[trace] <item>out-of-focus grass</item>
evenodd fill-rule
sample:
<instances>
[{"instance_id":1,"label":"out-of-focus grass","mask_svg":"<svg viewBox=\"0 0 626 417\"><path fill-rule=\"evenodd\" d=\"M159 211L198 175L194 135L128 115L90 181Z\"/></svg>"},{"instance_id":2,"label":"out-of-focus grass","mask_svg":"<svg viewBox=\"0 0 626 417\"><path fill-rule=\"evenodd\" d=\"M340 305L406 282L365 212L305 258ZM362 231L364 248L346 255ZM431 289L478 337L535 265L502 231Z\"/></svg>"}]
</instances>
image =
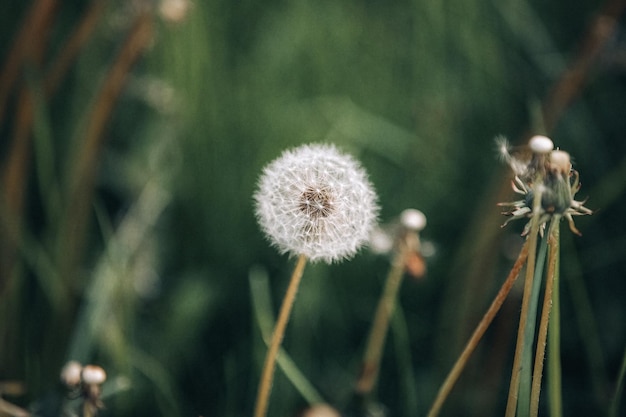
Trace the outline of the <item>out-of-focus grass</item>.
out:
<instances>
[{"instance_id":1,"label":"out-of-focus grass","mask_svg":"<svg viewBox=\"0 0 626 417\"><path fill-rule=\"evenodd\" d=\"M252 264L268 270L273 300L282 298L291 265L265 242L253 219L251 197L260 168L287 147L310 141L332 141L361 158L378 190L384 222L408 207L420 208L429 218L423 236L437 246L425 280L404 282L399 298L402 315L397 316L385 350L377 398L395 415L423 414L452 363L511 266L508 243L519 244L520 224L501 229L496 201L510 200L509 175L496 161L492 137L502 132L518 143L528 132L542 130L541 109L567 68L576 69L597 13L620 16L599 2L575 1L566 9L535 1L369 2L343 1L194 2L182 21L165 20L160 3L111 1L96 12L55 91L45 89L54 65L92 8L92 1L58 2L47 23L29 26L11 79L9 55L31 7L45 7L44 1L8 1L0 18L1 82L7 80L1 119L0 380L22 380L28 392L12 402L55 410L62 396L57 375L65 360L72 358L105 366L113 387L129 386L106 397L105 415L250 415L264 349L253 313L248 277ZM590 206L601 210L577 223L584 236L570 239L564 230L561 259L563 391L564 415L596 415L609 409L626 339L622 321L626 242L623 218L625 141L623 36L619 30L599 49L568 107L559 113L548 133L559 147L571 152ZM388 261L365 251L350 263L308 268L283 347L300 370L325 400L340 408L348 403ZM520 293L508 300L443 410L448 414L501 415L506 395ZM142 4L151 34L116 80L119 95L102 88L137 26ZM279 371L270 404L270 414L291 414L307 402ZM94 111L110 105L94 134ZM87 192L73 192L81 181L87 181Z\"/></svg>"}]
</instances>

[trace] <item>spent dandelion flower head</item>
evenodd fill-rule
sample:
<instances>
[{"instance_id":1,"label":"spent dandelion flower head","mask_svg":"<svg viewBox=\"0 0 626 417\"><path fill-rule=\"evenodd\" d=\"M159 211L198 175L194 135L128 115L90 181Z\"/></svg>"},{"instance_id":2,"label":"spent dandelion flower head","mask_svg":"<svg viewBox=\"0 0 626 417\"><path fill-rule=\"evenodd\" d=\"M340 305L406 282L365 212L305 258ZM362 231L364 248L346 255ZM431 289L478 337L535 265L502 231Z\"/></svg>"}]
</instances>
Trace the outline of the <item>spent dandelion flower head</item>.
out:
<instances>
[{"instance_id":1,"label":"spent dandelion flower head","mask_svg":"<svg viewBox=\"0 0 626 417\"><path fill-rule=\"evenodd\" d=\"M543 231L547 222L556 216L566 218L573 233L581 235L574 224L573 216L588 215L594 213L584 205L584 201L578 201L573 198L580 188L579 173L572 166L569 153L559 149L555 149L552 140L544 136L535 136L530 139L528 146L530 153L510 154L508 146L501 138L497 138L504 159L512 169L515 175L512 185L514 192L523 196L522 200L504 203L498 205L512 208L502 213L511 217L502 225L505 226L509 221L524 218L529 218L533 216L533 201L536 193L541 193L541 203L539 209L539 223ZM524 229L523 235L529 233L529 222Z\"/></svg>"},{"instance_id":2,"label":"spent dandelion flower head","mask_svg":"<svg viewBox=\"0 0 626 417\"><path fill-rule=\"evenodd\" d=\"M256 216L262 230L279 252L305 256L312 261L324 261L328 263L352 257L367 241L376 222L378 213L377 197L364 169L353 157L338 150L333 144L309 144L288 150L264 168L254 196Z\"/></svg>"}]
</instances>

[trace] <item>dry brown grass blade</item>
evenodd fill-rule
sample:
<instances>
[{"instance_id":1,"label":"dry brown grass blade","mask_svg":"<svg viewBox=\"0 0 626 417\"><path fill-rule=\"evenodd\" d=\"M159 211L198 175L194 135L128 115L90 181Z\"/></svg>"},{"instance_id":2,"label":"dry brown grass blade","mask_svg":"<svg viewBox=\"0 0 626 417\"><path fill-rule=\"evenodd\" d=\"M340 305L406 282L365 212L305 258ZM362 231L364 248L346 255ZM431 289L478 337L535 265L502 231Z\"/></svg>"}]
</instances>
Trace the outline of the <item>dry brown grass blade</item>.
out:
<instances>
[{"instance_id":1,"label":"dry brown grass blade","mask_svg":"<svg viewBox=\"0 0 626 417\"><path fill-rule=\"evenodd\" d=\"M68 39L63 48L53 62L45 78L45 91L48 96L53 95L58 87L61 81L74 61L79 52L91 37L105 9L106 2L103 0L93 0L90 6Z\"/></svg>"},{"instance_id":2,"label":"dry brown grass blade","mask_svg":"<svg viewBox=\"0 0 626 417\"><path fill-rule=\"evenodd\" d=\"M7 56L0 75L0 124L4 121L7 104L11 91L15 86L25 61L40 62L45 47L45 43L48 38L46 34L54 15L58 2L53 0L40 0L34 2L26 16L23 23L16 36L12 46ZM36 28L39 30L32 30Z\"/></svg>"},{"instance_id":3,"label":"dry brown grass blade","mask_svg":"<svg viewBox=\"0 0 626 417\"><path fill-rule=\"evenodd\" d=\"M56 1L45 0L34 3L25 19L16 37L0 74L0 125L4 121L7 105L12 89L16 86L22 68L25 63L41 65L50 29L52 25L56 5ZM31 143L29 139L33 120L32 100L26 87L22 86L17 99L12 138L2 175L3 194L2 199L6 209L16 223L20 222L27 174L29 168ZM6 281L11 275L16 250L14 243L3 233L0 239L0 295L6 286ZM32 30L33 26L39 30Z\"/></svg>"}]
</instances>

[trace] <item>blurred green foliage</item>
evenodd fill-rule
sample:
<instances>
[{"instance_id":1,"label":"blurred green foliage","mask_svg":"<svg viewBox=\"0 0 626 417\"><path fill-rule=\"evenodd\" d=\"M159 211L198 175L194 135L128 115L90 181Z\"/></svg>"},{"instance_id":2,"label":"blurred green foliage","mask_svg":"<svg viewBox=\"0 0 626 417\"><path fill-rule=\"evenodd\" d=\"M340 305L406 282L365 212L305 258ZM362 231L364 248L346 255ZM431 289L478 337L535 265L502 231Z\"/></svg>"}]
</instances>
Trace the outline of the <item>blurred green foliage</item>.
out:
<instances>
[{"instance_id":1,"label":"blurred green foliage","mask_svg":"<svg viewBox=\"0 0 626 417\"><path fill-rule=\"evenodd\" d=\"M21 381L25 392L8 400L44 415L58 415L65 392L58 381L61 367L69 359L102 365L108 373L104 415L234 416L251 414L265 348L252 305L252 275L267 276L275 310L282 297L293 261L274 252L255 225L251 196L262 167L284 149L306 142L332 142L360 158L380 196L382 222L392 221L404 208L417 207L429 217L423 238L436 246L425 279L405 281L381 369L378 398L392 416L424 415L455 358L513 263L509 254L521 245L521 222L500 230L502 220L495 202L511 200L510 172L498 162L492 137L503 133L520 145L533 133L550 134L556 145L571 153L584 185L578 197L590 196L587 205L599 212L576 221L583 237L562 233L562 329L564 413L568 416L602 415L609 409L625 344L626 234L624 214L626 179L626 71L623 2L506 0L286 1L65 1L5 1L0 19L1 152L0 381ZM389 262L364 250L356 259L339 265L307 267L283 348L323 399L341 410L349 404L367 333ZM521 292L512 294L444 407L444 415L485 416L502 414L512 359ZM270 404L270 415L294 415L307 401L279 370ZM54 89L47 82L71 40L81 39ZM83 22L85 36L73 35ZM38 9L43 17L29 21Z\"/></svg>"}]
</instances>

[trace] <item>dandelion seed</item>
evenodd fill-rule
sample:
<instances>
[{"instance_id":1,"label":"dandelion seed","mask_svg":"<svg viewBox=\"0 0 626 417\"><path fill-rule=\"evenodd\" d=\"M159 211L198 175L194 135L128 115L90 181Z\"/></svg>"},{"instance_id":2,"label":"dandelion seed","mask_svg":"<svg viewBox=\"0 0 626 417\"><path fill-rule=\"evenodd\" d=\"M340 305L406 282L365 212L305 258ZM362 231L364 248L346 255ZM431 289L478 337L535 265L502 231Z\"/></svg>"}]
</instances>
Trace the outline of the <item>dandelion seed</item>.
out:
<instances>
[{"instance_id":1,"label":"dandelion seed","mask_svg":"<svg viewBox=\"0 0 626 417\"><path fill-rule=\"evenodd\" d=\"M400 216L401 224L408 229L415 231L419 231L423 230L426 225L427 220L425 215L419 210L415 209L407 209L402 212Z\"/></svg>"},{"instance_id":2,"label":"dandelion seed","mask_svg":"<svg viewBox=\"0 0 626 417\"><path fill-rule=\"evenodd\" d=\"M286 151L264 169L254 196L257 218L262 230L280 252L306 256L311 261L322 260L329 263L352 257L368 239L376 220L378 211L376 194L363 169L351 156L340 153L334 145L310 144Z\"/></svg>"},{"instance_id":3,"label":"dandelion seed","mask_svg":"<svg viewBox=\"0 0 626 417\"><path fill-rule=\"evenodd\" d=\"M540 154L545 154L549 153L554 149L554 145L551 139L545 136L538 135L533 137L529 141L529 146L532 152Z\"/></svg>"}]
</instances>

